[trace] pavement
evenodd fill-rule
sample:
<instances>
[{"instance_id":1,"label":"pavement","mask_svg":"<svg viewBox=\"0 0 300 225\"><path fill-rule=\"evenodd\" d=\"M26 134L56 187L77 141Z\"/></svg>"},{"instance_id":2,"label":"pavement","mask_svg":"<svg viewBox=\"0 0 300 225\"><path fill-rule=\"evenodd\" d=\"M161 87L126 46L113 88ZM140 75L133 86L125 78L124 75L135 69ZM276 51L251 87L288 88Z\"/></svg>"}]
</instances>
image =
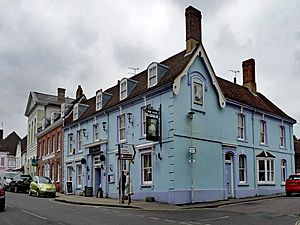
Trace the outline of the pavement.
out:
<instances>
[{"instance_id":1,"label":"pavement","mask_svg":"<svg viewBox=\"0 0 300 225\"><path fill-rule=\"evenodd\" d=\"M213 208L225 205L242 203L262 200L274 198L283 197L284 193L266 196L259 196L237 199L231 199L212 202L202 203L198 203L183 205L174 205L165 203L155 202L148 202L140 200L133 200L129 206L126 200L124 204L119 203L118 199L112 198L105 198L87 197L76 195L69 195L65 194L57 193L57 198L56 196L55 201L67 203L72 204L85 205L98 206L115 207L130 208L134 209L151 210L181 210L185 209L208 208Z\"/></svg>"}]
</instances>

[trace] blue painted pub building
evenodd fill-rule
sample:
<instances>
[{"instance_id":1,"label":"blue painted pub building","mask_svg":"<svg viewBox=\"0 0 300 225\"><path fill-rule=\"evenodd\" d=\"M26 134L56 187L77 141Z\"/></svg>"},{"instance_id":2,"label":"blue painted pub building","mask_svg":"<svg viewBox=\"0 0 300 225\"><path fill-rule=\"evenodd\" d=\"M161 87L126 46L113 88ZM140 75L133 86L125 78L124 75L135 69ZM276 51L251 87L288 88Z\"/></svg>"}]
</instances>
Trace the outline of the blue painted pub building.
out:
<instances>
[{"instance_id":1,"label":"blue painted pub building","mask_svg":"<svg viewBox=\"0 0 300 225\"><path fill-rule=\"evenodd\" d=\"M179 53L159 63L155 62L150 63L147 69L132 77L123 79L114 86L104 91L99 89L94 97L87 99L83 97L66 108L64 131L64 183L72 181L72 192L76 194L84 193L85 187L90 187L95 196L100 187L106 197L118 197L119 173L124 170L130 173L133 194L132 199L144 199L149 196L154 197L157 201L176 204L194 203L262 195L268 195L283 192L286 178L289 174L294 173L293 125L296 121L281 110L256 89L254 58L242 62L243 86L217 77L202 44L201 21L201 12L191 6L186 9L186 49ZM145 108L160 109L159 133L161 141L146 141L147 116L157 117ZM135 149L134 160L119 160L119 152L125 150L129 152Z\"/></svg>"}]
</instances>

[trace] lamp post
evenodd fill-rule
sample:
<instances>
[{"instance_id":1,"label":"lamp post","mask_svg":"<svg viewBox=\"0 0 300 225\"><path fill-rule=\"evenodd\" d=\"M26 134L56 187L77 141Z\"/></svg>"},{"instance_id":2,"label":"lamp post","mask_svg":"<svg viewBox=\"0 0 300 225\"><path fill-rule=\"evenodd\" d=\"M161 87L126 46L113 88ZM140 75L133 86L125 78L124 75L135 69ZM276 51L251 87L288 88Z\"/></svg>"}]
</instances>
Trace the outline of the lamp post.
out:
<instances>
[{"instance_id":1,"label":"lamp post","mask_svg":"<svg viewBox=\"0 0 300 225\"><path fill-rule=\"evenodd\" d=\"M193 117L195 113L196 112L191 111L187 113L189 114L187 115L190 121L190 146L189 148L190 158L189 162L191 163L191 203L194 203L194 186L193 165L194 161L193 156L196 152L196 149L193 147L192 138L193 140L192 135L192 123Z\"/></svg>"}]
</instances>

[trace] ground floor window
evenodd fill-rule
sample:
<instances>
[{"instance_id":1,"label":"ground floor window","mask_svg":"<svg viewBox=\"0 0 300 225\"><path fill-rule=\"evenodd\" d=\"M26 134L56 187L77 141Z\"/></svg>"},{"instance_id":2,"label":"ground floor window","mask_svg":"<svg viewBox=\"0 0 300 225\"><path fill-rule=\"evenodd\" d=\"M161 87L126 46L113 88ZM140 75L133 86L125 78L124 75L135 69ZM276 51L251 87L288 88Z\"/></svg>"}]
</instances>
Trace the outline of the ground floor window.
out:
<instances>
[{"instance_id":1,"label":"ground floor window","mask_svg":"<svg viewBox=\"0 0 300 225\"><path fill-rule=\"evenodd\" d=\"M67 167L67 181L72 181L72 166L70 165L68 166Z\"/></svg>"},{"instance_id":2,"label":"ground floor window","mask_svg":"<svg viewBox=\"0 0 300 225\"><path fill-rule=\"evenodd\" d=\"M258 184L274 184L275 180L274 179L274 159L272 158L267 158L263 159L259 159L257 160L258 164Z\"/></svg>"},{"instance_id":3,"label":"ground floor window","mask_svg":"<svg viewBox=\"0 0 300 225\"><path fill-rule=\"evenodd\" d=\"M286 160L283 159L281 162L281 184L284 185L286 180L287 165Z\"/></svg>"},{"instance_id":4,"label":"ground floor window","mask_svg":"<svg viewBox=\"0 0 300 225\"><path fill-rule=\"evenodd\" d=\"M152 185L152 173L153 175L152 166L152 152L150 151L146 152L141 153L141 165L142 181L142 185Z\"/></svg>"},{"instance_id":5,"label":"ground floor window","mask_svg":"<svg viewBox=\"0 0 300 225\"><path fill-rule=\"evenodd\" d=\"M82 186L82 166L83 165L79 164L77 165L76 166L76 183L77 187Z\"/></svg>"},{"instance_id":6,"label":"ground floor window","mask_svg":"<svg viewBox=\"0 0 300 225\"><path fill-rule=\"evenodd\" d=\"M244 155L239 155L239 182L242 183L246 183L246 156Z\"/></svg>"}]
</instances>

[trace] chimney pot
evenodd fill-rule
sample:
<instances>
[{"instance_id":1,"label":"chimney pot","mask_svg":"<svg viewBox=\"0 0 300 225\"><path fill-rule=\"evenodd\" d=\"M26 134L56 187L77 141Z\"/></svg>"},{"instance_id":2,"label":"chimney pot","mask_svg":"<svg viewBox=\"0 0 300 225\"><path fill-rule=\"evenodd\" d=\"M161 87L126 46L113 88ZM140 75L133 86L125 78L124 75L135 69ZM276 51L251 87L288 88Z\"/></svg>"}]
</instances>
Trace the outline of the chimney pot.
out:
<instances>
[{"instance_id":1,"label":"chimney pot","mask_svg":"<svg viewBox=\"0 0 300 225\"><path fill-rule=\"evenodd\" d=\"M83 95L83 91L80 84L79 86L78 84L78 87L76 91L76 99L82 96Z\"/></svg>"},{"instance_id":2,"label":"chimney pot","mask_svg":"<svg viewBox=\"0 0 300 225\"><path fill-rule=\"evenodd\" d=\"M256 89L255 74L255 61L252 57L251 59L246 60L242 62L243 74L243 86L249 89L251 92L256 93Z\"/></svg>"},{"instance_id":3,"label":"chimney pot","mask_svg":"<svg viewBox=\"0 0 300 225\"><path fill-rule=\"evenodd\" d=\"M57 91L57 101L60 102L64 102L65 100L65 93L66 89L62 88L58 88Z\"/></svg>"},{"instance_id":4,"label":"chimney pot","mask_svg":"<svg viewBox=\"0 0 300 225\"><path fill-rule=\"evenodd\" d=\"M201 12L195 8L191 6L190 6L185 10L186 24L186 52L188 53L192 51L197 44L202 42L201 20L202 18Z\"/></svg>"}]
</instances>

